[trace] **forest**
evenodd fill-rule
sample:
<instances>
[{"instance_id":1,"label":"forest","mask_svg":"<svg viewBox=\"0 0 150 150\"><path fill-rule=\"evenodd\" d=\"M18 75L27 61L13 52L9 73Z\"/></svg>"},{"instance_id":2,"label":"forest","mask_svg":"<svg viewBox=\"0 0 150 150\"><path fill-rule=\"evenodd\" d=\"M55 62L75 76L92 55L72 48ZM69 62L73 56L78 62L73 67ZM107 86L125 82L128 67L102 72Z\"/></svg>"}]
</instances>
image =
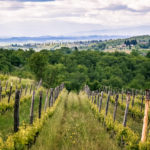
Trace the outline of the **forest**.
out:
<instances>
[{"instance_id":1,"label":"forest","mask_svg":"<svg viewBox=\"0 0 150 150\"><path fill-rule=\"evenodd\" d=\"M20 49L16 50L0 49L0 72L4 74L8 74L17 76L21 78L25 78L36 79L38 82L41 78L44 86L48 88L49 86L54 87L62 83L65 83L66 87L69 91L72 90L78 91L82 89L85 84L89 85L92 91L101 88L101 86L109 86L118 89L124 88L127 89L147 89L150 85L150 52L145 56L140 55L138 51L134 50L129 54L122 52L117 52L111 53L95 51L79 51L78 49L72 50L66 47L63 47L54 51L50 50L42 50L39 52L34 51L33 49L25 50Z\"/></svg>"}]
</instances>

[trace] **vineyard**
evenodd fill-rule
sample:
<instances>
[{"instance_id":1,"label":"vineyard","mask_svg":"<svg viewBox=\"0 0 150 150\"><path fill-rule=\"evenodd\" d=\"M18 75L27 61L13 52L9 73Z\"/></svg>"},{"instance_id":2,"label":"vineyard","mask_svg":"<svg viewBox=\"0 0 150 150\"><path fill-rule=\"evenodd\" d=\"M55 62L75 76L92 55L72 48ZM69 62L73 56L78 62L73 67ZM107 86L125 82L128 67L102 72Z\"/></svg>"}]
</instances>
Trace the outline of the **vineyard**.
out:
<instances>
[{"instance_id":1,"label":"vineyard","mask_svg":"<svg viewBox=\"0 0 150 150\"><path fill-rule=\"evenodd\" d=\"M50 0L0 0L0 87L0 150L150 150L150 18L150 0Z\"/></svg>"},{"instance_id":2,"label":"vineyard","mask_svg":"<svg viewBox=\"0 0 150 150\"><path fill-rule=\"evenodd\" d=\"M104 86L100 89L93 91L90 90L89 86L85 85L83 89L78 93L66 90L64 84L60 84L59 86L48 89L42 86L42 79L38 82L28 79L23 79L6 75L0 75L1 82L0 83L0 150L23 150L23 149L40 150L58 149L67 150L87 149L116 150L124 149L139 150L146 150L150 149L150 140L148 119L150 119L149 111L150 90L145 91L131 90L133 91L123 90L115 90L109 87Z\"/></svg>"}]
</instances>

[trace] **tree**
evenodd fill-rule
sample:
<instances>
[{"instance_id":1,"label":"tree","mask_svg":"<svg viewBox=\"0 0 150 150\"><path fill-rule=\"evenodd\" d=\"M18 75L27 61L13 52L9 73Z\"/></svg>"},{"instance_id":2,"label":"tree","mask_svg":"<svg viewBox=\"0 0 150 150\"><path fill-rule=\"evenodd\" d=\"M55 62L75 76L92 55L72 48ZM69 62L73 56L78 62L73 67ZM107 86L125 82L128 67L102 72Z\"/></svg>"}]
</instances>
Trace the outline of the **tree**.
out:
<instances>
[{"instance_id":1,"label":"tree","mask_svg":"<svg viewBox=\"0 0 150 150\"><path fill-rule=\"evenodd\" d=\"M148 58L150 58L150 51L149 51L146 56Z\"/></svg>"},{"instance_id":2,"label":"tree","mask_svg":"<svg viewBox=\"0 0 150 150\"><path fill-rule=\"evenodd\" d=\"M44 76L43 80L44 82L44 84L47 88L51 87L55 87L65 81L66 76L66 72L65 68L66 69L64 65L62 64L58 64L54 65L47 65Z\"/></svg>"},{"instance_id":3,"label":"tree","mask_svg":"<svg viewBox=\"0 0 150 150\"><path fill-rule=\"evenodd\" d=\"M13 67L13 65L12 67L10 63L4 55L0 54L0 72L2 72L6 73L11 71Z\"/></svg>"},{"instance_id":4,"label":"tree","mask_svg":"<svg viewBox=\"0 0 150 150\"><path fill-rule=\"evenodd\" d=\"M146 78L142 75L141 74L137 74L135 78L130 82L129 87L131 88L140 89L144 87L145 79Z\"/></svg>"},{"instance_id":5,"label":"tree","mask_svg":"<svg viewBox=\"0 0 150 150\"><path fill-rule=\"evenodd\" d=\"M99 42L98 47L100 50L104 50L106 48L106 44L104 43L100 43Z\"/></svg>"},{"instance_id":6,"label":"tree","mask_svg":"<svg viewBox=\"0 0 150 150\"><path fill-rule=\"evenodd\" d=\"M137 45L137 40L131 40L130 44L131 43L133 45Z\"/></svg>"},{"instance_id":7,"label":"tree","mask_svg":"<svg viewBox=\"0 0 150 150\"><path fill-rule=\"evenodd\" d=\"M11 64L18 67L22 64L20 57L14 54L11 56Z\"/></svg>"},{"instance_id":8,"label":"tree","mask_svg":"<svg viewBox=\"0 0 150 150\"><path fill-rule=\"evenodd\" d=\"M29 60L29 65L31 69L31 70L35 75L35 76L38 81L42 78L44 77L44 72L45 74L46 67L48 63L47 57L43 54L39 52L32 54L30 59Z\"/></svg>"},{"instance_id":9,"label":"tree","mask_svg":"<svg viewBox=\"0 0 150 150\"><path fill-rule=\"evenodd\" d=\"M139 56L139 51L137 50L132 50L131 55L135 56Z\"/></svg>"},{"instance_id":10,"label":"tree","mask_svg":"<svg viewBox=\"0 0 150 150\"><path fill-rule=\"evenodd\" d=\"M127 40L123 43L127 45L125 46L130 46L130 42L131 41Z\"/></svg>"},{"instance_id":11,"label":"tree","mask_svg":"<svg viewBox=\"0 0 150 150\"><path fill-rule=\"evenodd\" d=\"M122 88L123 84L123 82L121 78L116 76L112 76L109 81L109 82L112 87L121 88Z\"/></svg>"}]
</instances>

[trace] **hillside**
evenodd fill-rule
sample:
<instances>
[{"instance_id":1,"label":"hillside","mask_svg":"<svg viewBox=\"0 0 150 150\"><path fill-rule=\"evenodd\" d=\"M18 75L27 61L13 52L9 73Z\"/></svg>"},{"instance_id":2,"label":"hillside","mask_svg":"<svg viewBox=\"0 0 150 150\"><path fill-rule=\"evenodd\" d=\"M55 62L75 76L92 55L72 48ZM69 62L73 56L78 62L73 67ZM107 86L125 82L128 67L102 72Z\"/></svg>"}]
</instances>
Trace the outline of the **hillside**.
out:
<instances>
[{"instance_id":1,"label":"hillside","mask_svg":"<svg viewBox=\"0 0 150 150\"><path fill-rule=\"evenodd\" d=\"M15 49L15 50L19 49L23 49L24 50L32 48L36 50L36 51L40 51L42 49L47 49L54 50L59 49L62 47L68 47L73 50L74 50L76 46L79 50L95 50L99 51L108 50L120 50L139 49L150 49L149 46L150 35L144 35L142 36L136 36L132 37L126 36L91 36L71 37L48 37L50 36L42 37L19 37L7 39L0 39L0 40L2 43L0 45L1 48L11 49ZM133 41L131 40L136 40L138 44L134 45L131 44L131 48L130 49L129 45L125 45L125 41ZM3 42L5 41L6 43Z\"/></svg>"}]
</instances>

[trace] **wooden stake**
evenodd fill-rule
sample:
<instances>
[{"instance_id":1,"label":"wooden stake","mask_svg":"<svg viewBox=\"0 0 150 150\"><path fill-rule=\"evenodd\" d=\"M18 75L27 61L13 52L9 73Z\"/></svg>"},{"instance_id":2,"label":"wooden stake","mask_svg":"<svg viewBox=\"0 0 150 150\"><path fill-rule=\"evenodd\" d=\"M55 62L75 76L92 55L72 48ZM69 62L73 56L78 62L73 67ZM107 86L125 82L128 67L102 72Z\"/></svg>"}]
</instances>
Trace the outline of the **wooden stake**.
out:
<instances>
[{"instance_id":1,"label":"wooden stake","mask_svg":"<svg viewBox=\"0 0 150 150\"><path fill-rule=\"evenodd\" d=\"M109 105L110 96L110 92L108 92L107 105L106 104L105 114L107 117Z\"/></svg>"},{"instance_id":2,"label":"wooden stake","mask_svg":"<svg viewBox=\"0 0 150 150\"><path fill-rule=\"evenodd\" d=\"M53 88L50 89L49 102L49 107L51 107L51 97L53 90Z\"/></svg>"},{"instance_id":3,"label":"wooden stake","mask_svg":"<svg viewBox=\"0 0 150 150\"><path fill-rule=\"evenodd\" d=\"M122 104L123 102L123 95L124 97L123 92L123 88L122 91Z\"/></svg>"},{"instance_id":4,"label":"wooden stake","mask_svg":"<svg viewBox=\"0 0 150 150\"><path fill-rule=\"evenodd\" d=\"M150 90L146 90L146 97L145 106L145 110L143 122L143 126L142 133L141 142L145 142L147 137L148 122L148 116L149 108L150 102L149 104L150 100Z\"/></svg>"},{"instance_id":5,"label":"wooden stake","mask_svg":"<svg viewBox=\"0 0 150 150\"><path fill-rule=\"evenodd\" d=\"M130 100L130 93L128 91L127 95L126 104L125 114L124 115L123 126L126 127L127 117L128 111Z\"/></svg>"},{"instance_id":6,"label":"wooden stake","mask_svg":"<svg viewBox=\"0 0 150 150\"><path fill-rule=\"evenodd\" d=\"M55 87L54 91L53 95L54 93L53 102L54 104L56 97L56 87Z\"/></svg>"},{"instance_id":7,"label":"wooden stake","mask_svg":"<svg viewBox=\"0 0 150 150\"><path fill-rule=\"evenodd\" d=\"M98 92L97 103L97 107L99 107L100 98L100 94Z\"/></svg>"},{"instance_id":8,"label":"wooden stake","mask_svg":"<svg viewBox=\"0 0 150 150\"><path fill-rule=\"evenodd\" d=\"M94 97L93 96L94 96L94 92L92 91L92 104L93 102Z\"/></svg>"},{"instance_id":9,"label":"wooden stake","mask_svg":"<svg viewBox=\"0 0 150 150\"><path fill-rule=\"evenodd\" d=\"M20 96L20 92L18 89L16 92L15 98L14 111L14 132L17 132L19 128L19 104Z\"/></svg>"},{"instance_id":10,"label":"wooden stake","mask_svg":"<svg viewBox=\"0 0 150 150\"><path fill-rule=\"evenodd\" d=\"M134 105L135 93L133 90L132 96L133 94L132 103L132 108Z\"/></svg>"},{"instance_id":11,"label":"wooden stake","mask_svg":"<svg viewBox=\"0 0 150 150\"><path fill-rule=\"evenodd\" d=\"M53 106L53 97L54 89L52 89L51 98L50 102L51 100L51 105L49 106Z\"/></svg>"},{"instance_id":12,"label":"wooden stake","mask_svg":"<svg viewBox=\"0 0 150 150\"><path fill-rule=\"evenodd\" d=\"M144 95L142 95L141 106L141 113L143 108Z\"/></svg>"},{"instance_id":13,"label":"wooden stake","mask_svg":"<svg viewBox=\"0 0 150 150\"><path fill-rule=\"evenodd\" d=\"M95 93L94 105L95 103L96 105L96 102L97 94Z\"/></svg>"},{"instance_id":14,"label":"wooden stake","mask_svg":"<svg viewBox=\"0 0 150 150\"><path fill-rule=\"evenodd\" d=\"M33 124L34 110L34 103L35 95L35 91L33 91L32 99L31 103L30 114L30 124Z\"/></svg>"},{"instance_id":15,"label":"wooden stake","mask_svg":"<svg viewBox=\"0 0 150 150\"><path fill-rule=\"evenodd\" d=\"M44 111L46 112L47 105L48 97L49 90L47 90L46 99L45 100Z\"/></svg>"},{"instance_id":16,"label":"wooden stake","mask_svg":"<svg viewBox=\"0 0 150 150\"><path fill-rule=\"evenodd\" d=\"M99 106L99 113L101 111L102 103L103 96L103 92L102 90L101 95Z\"/></svg>"},{"instance_id":17,"label":"wooden stake","mask_svg":"<svg viewBox=\"0 0 150 150\"><path fill-rule=\"evenodd\" d=\"M41 87L40 86L42 85L42 80L41 78L38 84L37 89Z\"/></svg>"},{"instance_id":18,"label":"wooden stake","mask_svg":"<svg viewBox=\"0 0 150 150\"><path fill-rule=\"evenodd\" d=\"M113 121L115 122L117 109L118 104L118 100L119 96L117 93L115 100L115 104L113 117Z\"/></svg>"},{"instance_id":19,"label":"wooden stake","mask_svg":"<svg viewBox=\"0 0 150 150\"><path fill-rule=\"evenodd\" d=\"M12 84L10 87L10 90L8 98L8 102L9 104L10 100L12 92Z\"/></svg>"},{"instance_id":20,"label":"wooden stake","mask_svg":"<svg viewBox=\"0 0 150 150\"><path fill-rule=\"evenodd\" d=\"M57 86L55 89L54 102L55 102L57 98L58 88Z\"/></svg>"},{"instance_id":21,"label":"wooden stake","mask_svg":"<svg viewBox=\"0 0 150 150\"><path fill-rule=\"evenodd\" d=\"M42 90L40 93L39 106L39 120L41 118L41 114L42 106Z\"/></svg>"}]
</instances>

